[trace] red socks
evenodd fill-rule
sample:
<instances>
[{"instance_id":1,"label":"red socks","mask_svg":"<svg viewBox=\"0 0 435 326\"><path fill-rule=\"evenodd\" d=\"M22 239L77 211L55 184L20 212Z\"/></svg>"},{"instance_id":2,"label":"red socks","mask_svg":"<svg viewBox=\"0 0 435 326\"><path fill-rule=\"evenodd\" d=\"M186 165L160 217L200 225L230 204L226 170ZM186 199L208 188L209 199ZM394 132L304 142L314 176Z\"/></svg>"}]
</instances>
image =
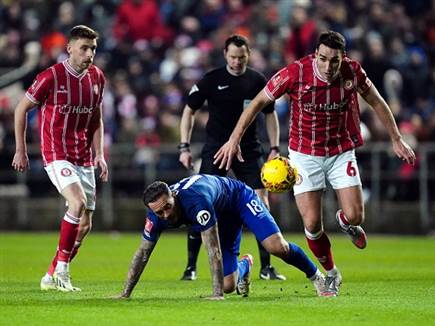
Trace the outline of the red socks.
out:
<instances>
[{"instance_id":1,"label":"red socks","mask_svg":"<svg viewBox=\"0 0 435 326\"><path fill-rule=\"evenodd\" d=\"M331 245L329 240L326 234L322 231L321 236L316 239L306 237L308 245L312 252L326 271L330 270L334 268L334 262L331 250Z\"/></svg>"},{"instance_id":2,"label":"red socks","mask_svg":"<svg viewBox=\"0 0 435 326\"><path fill-rule=\"evenodd\" d=\"M60 261L69 262L70 258L78 231L79 227L79 223L80 219L73 216L67 212L66 213L61 223L60 236L57 255L57 260Z\"/></svg>"}]
</instances>

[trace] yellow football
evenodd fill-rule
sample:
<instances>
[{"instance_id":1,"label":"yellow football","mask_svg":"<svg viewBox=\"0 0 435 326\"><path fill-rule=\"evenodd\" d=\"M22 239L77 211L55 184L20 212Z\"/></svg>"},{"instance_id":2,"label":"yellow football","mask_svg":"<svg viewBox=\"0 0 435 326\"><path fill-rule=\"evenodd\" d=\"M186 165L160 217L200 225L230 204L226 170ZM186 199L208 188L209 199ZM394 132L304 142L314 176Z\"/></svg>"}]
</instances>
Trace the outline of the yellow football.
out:
<instances>
[{"instance_id":1,"label":"yellow football","mask_svg":"<svg viewBox=\"0 0 435 326\"><path fill-rule=\"evenodd\" d=\"M276 193L281 193L290 190L294 185L296 181L298 173L296 168L287 157L278 156L264 163L261 170L261 180L264 186L268 191Z\"/></svg>"}]
</instances>

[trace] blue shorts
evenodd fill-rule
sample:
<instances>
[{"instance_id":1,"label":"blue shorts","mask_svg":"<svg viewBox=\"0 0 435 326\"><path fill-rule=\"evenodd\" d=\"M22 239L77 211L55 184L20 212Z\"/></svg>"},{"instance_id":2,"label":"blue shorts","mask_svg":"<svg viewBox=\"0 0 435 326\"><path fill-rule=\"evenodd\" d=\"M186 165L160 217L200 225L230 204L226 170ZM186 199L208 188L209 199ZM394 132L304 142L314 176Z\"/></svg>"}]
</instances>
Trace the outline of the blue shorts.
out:
<instances>
[{"instance_id":1,"label":"blue shorts","mask_svg":"<svg viewBox=\"0 0 435 326\"><path fill-rule=\"evenodd\" d=\"M239 197L239 205L238 209L228 213L218 219L219 236L223 258L224 272L224 277L237 270L238 259L242 230L244 224L256 237L259 242L274 234L281 231L269 211L251 188L245 186L241 189ZM239 216L234 216L236 212Z\"/></svg>"}]
</instances>

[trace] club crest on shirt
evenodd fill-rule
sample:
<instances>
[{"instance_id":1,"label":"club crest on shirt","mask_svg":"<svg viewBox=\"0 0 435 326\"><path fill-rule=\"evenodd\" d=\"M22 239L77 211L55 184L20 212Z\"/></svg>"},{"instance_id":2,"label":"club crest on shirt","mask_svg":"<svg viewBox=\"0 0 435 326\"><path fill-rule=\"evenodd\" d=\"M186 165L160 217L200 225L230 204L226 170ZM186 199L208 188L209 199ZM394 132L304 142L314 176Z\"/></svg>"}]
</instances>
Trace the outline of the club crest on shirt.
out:
<instances>
[{"instance_id":1,"label":"club crest on shirt","mask_svg":"<svg viewBox=\"0 0 435 326\"><path fill-rule=\"evenodd\" d=\"M62 168L60 172L63 177L68 177L72 175L72 171L68 168Z\"/></svg>"},{"instance_id":2,"label":"club crest on shirt","mask_svg":"<svg viewBox=\"0 0 435 326\"><path fill-rule=\"evenodd\" d=\"M198 212L196 216L196 219L200 225L205 226L208 222L210 220L211 216L210 212L206 210L202 210Z\"/></svg>"},{"instance_id":3,"label":"club crest on shirt","mask_svg":"<svg viewBox=\"0 0 435 326\"><path fill-rule=\"evenodd\" d=\"M93 91L95 95L98 95L98 89L99 91L98 85L94 84L93 87Z\"/></svg>"},{"instance_id":4,"label":"club crest on shirt","mask_svg":"<svg viewBox=\"0 0 435 326\"><path fill-rule=\"evenodd\" d=\"M353 81L351 80L345 80L344 84L344 88L347 90L351 90L353 87Z\"/></svg>"}]
</instances>

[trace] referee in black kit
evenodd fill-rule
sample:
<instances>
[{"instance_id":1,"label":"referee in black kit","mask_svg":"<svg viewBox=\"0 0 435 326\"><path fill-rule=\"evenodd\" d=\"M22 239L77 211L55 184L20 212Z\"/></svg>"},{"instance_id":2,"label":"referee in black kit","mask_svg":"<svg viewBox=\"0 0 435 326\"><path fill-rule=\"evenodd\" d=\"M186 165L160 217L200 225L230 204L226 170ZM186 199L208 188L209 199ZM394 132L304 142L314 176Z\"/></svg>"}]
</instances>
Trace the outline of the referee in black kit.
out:
<instances>
[{"instance_id":1,"label":"referee in black kit","mask_svg":"<svg viewBox=\"0 0 435 326\"><path fill-rule=\"evenodd\" d=\"M263 75L247 66L250 53L248 41L244 36L234 35L226 39L223 53L227 64L209 72L196 84L192 88L188 96L187 103L184 108L180 126L180 143L178 147L180 151L179 161L188 169L193 169L192 156L190 150L190 140L194 123L194 114L207 101L208 105L209 117L206 128L206 139L201 155L202 161L199 173L218 175L223 176L227 175L227 171L219 168L213 164L215 152L228 140L243 110L265 85L267 81ZM232 170L237 179L241 180L254 189L267 208L269 208L268 194L261 182L260 172L264 159L264 153L259 140L257 128L258 122L254 121L247 130L241 141L241 150L245 162L233 161ZM269 159L279 154L279 124L273 103L263 109L267 131L270 143ZM197 259L201 244L201 234L188 230L188 263L181 280L195 280ZM285 276L279 274L275 268L270 265L270 256L258 241L261 263L260 278L267 280L285 280Z\"/></svg>"}]
</instances>

